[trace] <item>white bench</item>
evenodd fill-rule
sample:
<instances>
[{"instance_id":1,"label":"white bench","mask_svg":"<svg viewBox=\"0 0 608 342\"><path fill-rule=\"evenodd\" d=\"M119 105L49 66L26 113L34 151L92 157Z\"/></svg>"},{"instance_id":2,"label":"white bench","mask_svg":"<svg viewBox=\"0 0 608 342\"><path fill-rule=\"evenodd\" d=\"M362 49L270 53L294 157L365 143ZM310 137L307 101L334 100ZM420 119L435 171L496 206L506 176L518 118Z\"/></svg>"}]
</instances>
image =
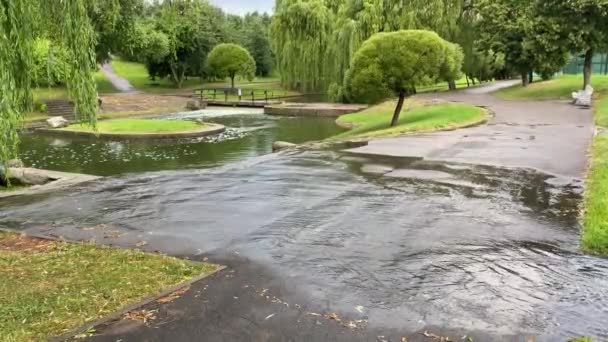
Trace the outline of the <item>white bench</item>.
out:
<instances>
[{"instance_id":1,"label":"white bench","mask_svg":"<svg viewBox=\"0 0 608 342\"><path fill-rule=\"evenodd\" d=\"M592 86L591 85L587 85L584 90L572 93L573 102L571 102L575 105L586 107L591 107L592 103L592 97L594 90Z\"/></svg>"}]
</instances>

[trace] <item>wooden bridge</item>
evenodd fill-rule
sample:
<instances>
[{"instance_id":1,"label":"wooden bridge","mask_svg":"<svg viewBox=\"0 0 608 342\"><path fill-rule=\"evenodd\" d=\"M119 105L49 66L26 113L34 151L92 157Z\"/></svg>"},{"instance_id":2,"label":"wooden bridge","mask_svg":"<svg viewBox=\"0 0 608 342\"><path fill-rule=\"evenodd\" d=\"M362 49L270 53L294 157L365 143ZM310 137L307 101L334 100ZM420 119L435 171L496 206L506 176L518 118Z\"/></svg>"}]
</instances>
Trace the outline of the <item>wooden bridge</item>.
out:
<instances>
[{"instance_id":1,"label":"wooden bridge","mask_svg":"<svg viewBox=\"0 0 608 342\"><path fill-rule=\"evenodd\" d=\"M194 90L194 96L202 101L206 102L208 105L219 106L248 107L262 108L268 105L281 103L281 99L290 97L286 91L278 91L263 89L222 88L203 88Z\"/></svg>"}]
</instances>

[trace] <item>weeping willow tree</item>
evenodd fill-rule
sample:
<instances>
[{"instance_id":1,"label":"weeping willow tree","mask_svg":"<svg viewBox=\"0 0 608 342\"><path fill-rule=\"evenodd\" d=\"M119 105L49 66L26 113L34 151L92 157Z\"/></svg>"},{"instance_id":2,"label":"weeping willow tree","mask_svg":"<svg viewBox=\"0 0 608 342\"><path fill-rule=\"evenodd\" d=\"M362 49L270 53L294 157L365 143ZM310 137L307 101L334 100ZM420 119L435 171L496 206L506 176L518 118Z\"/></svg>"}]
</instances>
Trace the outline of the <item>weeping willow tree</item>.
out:
<instances>
[{"instance_id":1,"label":"weeping willow tree","mask_svg":"<svg viewBox=\"0 0 608 342\"><path fill-rule=\"evenodd\" d=\"M0 156L1 170L5 170L8 160L17 157L19 141L18 130L22 127L23 113L32 110L33 102L32 83L33 59L34 43L40 37L51 38L66 48L69 58L67 78L66 82L70 98L74 101L77 120L95 127L96 123L97 91L93 76L96 66L95 61L94 34L91 22L87 14L91 1L87 0L0 0Z\"/></svg>"},{"instance_id":2,"label":"weeping willow tree","mask_svg":"<svg viewBox=\"0 0 608 342\"><path fill-rule=\"evenodd\" d=\"M396 31L404 29L425 29L435 31L445 39L452 40L457 34L459 17L468 0L277 0L271 28L271 37L278 60L278 66L284 85L304 91L325 91L329 88L340 88L355 53L367 39L376 33Z\"/></svg>"}]
</instances>

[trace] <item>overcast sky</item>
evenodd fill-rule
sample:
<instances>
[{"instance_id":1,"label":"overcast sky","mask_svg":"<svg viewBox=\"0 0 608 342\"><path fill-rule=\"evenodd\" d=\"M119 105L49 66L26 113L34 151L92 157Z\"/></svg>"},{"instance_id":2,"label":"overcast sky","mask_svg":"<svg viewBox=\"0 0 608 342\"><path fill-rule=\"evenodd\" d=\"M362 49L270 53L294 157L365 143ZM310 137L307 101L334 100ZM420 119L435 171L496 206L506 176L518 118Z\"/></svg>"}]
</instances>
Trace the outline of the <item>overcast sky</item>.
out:
<instances>
[{"instance_id":1,"label":"overcast sky","mask_svg":"<svg viewBox=\"0 0 608 342\"><path fill-rule=\"evenodd\" d=\"M211 3L215 4L223 9L227 12L235 14L244 14L248 12L256 11L261 12L271 12L274 5L274 0L211 0Z\"/></svg>"}]
</instances>

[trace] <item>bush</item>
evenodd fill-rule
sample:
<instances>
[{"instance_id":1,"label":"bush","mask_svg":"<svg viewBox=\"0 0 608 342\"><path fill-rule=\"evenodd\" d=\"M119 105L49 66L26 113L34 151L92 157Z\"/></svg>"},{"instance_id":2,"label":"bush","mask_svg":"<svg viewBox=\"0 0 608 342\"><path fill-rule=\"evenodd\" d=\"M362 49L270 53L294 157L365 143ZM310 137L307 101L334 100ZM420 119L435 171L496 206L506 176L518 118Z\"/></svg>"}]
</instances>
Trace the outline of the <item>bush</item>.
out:
<instances>
[{"instance_id":1,"label":"bush","mask_svg":"<svg viewBox=\"0 0 608 342\"><path fill-rule=\"evenodd\" d=\"M67 52L61 46L55 45L50 41L46 39L38 39L34 44L33 58L34 60L32 73L33 77L33 82L35 86L53 86L65 83L68 71L68 59Z\"/></svg>"},{"instance_id":2,"label":"bush","mask_svg":"<svg viewBox=\"0 0 608 342\"><path fill-rule=\"evenodd\" d=\"M43 113L47 113L47 104L41 101L36 101L34 102L34 106L33 108L35 112Z\"/></svg>"}]
</instances>

